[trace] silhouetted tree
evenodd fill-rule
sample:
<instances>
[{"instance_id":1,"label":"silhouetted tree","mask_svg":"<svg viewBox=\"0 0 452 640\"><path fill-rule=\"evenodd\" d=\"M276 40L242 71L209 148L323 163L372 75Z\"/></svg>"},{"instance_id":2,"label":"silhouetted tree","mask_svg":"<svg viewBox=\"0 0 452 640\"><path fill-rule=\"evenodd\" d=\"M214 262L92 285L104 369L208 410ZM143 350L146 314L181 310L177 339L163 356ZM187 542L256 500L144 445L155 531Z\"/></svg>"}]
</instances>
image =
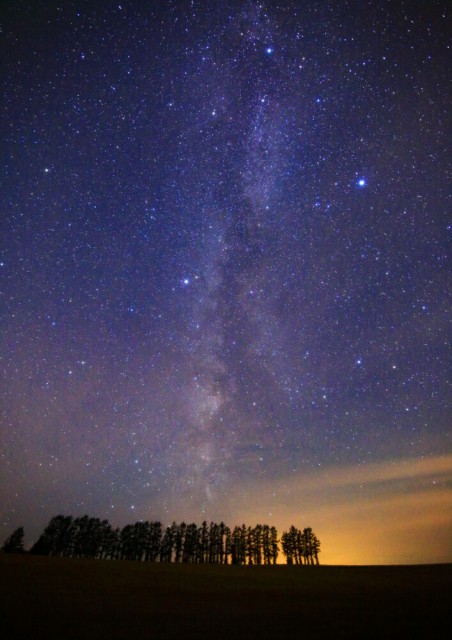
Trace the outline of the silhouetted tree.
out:
<instances>
[{"instance_id":1,"label":"silhouetted tree","mask_svg":"<svg viewBox=\"0 0 452 640\"><path fill-rule=\"evenodd\" d=\"M281 544L283 553L286 558L286 564L290 565L294 564L294 540L291 531L287 532L283 532L281 539Z\"/></svg>"},{"instance_id":2,"label":"silhouetted tree","mask_svg":"<svg viewBox=\"0 0 452 640\"><path fill-rule=\"evenodd\" d=\"M291 526L288 532L284 532L281 539L282 550L286 558L287 564L319 564L318 555L320 551L320 542L310 527L306 528L301 531Z\"/></svg>"},{"instance_id":3,"label":"silhouetted tree","mask_svg":"<svg viewBox=\"0 0 452 640\"><path fill-rule=\"evenodd\" d=\"M304 528L302 533L300 537L300 551L303 558L303 564L312 564L311 543L311 539L312 529L308 528Z\"/></svg>"},{"instance_id":4,"label":"silhouetted tree","mask_svg":"<svg viewBox=\"0 0 452 640\"><path fill-rule=\"evenodd\" d=\"M270 556L272 564L276 564L278 556L279 550L279 543L278 536L276 528L273 525L270 529Z\"/></svg>"},{"instance_id":5,"label":"silhouetted tree","mask_svg":"<svg viewBox=\"0 0 452 640\"><path fill-rule=\"evenodd\" d=\"M240 564L240 555L241 533L241 527L235 526L231 534L231 564Z\"/></svg>"},{"instance_id":6,"label":"silhouetted tree","mask_svg":"<svg viewBox=\"0 0 452 640\"><path fill-rule=\"evenodd\" d=\"M320 552L320 542L318 538L313 533L312 544L312 551L314 560L316 565L319 565L319 560L318 555Z\"/></svg>"},{"instance_id":7,"label":"silhouetted tree","mask_svg":"<svg viewBox=\"0 0 452 640\"><path fill-rule=\"evenodd\" d=\"M231 529L227 526L225 526L224 531L224 563L228 565L229 559L228 561L229 558L232 554L232 534Z\"/></svg>"},{"instance_id":8,"label":"silhouetted tree","mask_svg":"<svg viewBox=\"0 0 452 640\"><path fill-rule=\"evenodd\" d=\"M237 526L235 526L232 532L231 537L231 560L232 564L239 564L239 552L240 528Z\"/></svg>"},{"instance_id":9,"label":"silhouetted tree","mask_svg":"<svg viewBox=\"0 0 452 640\"><path fill-rule=\"evenodd\" d=\"M185 535L186 530L187 526L183 521L177 528L175 534L175 544L174 542L175 553L174 562L178 563L182 561L182 553L184 545Z\"/></svg>"},{"instance_id":10,"label":"silhouetted tree","mask_svg":"<svg viewBox=\"0 0 452 640\"><path fill-rule=\"evenodd\" d=\"M67 549L71 548L73 518L69 516L58 515L50 520L49 524L45 529L43 533L30 551L32 554L45 555L68 555Z\"/></svg>"},{"instance_id":11,"label":"silhouetted tree","mask_svg":"<svg viewBox=\"0 0 452 640\"><path fill-rule=\"evenodd\" d=\"M108 532L111 528L107 520L101 521L97 518L91 518L86 515L81 518L77 518L73 520L71 531L68 535L68 540L73 546L73 554L68 554L79 557L101 558L103 553L104 540L107 536Z\"/></svg>"},{"instance_id":12,"label":"silhouetted tree","mask_svg":"<svg viewBox=\"0 0 452 640\"><path fill-rule=\"evenodd\" d=\"M148 561L155 562L158 557L160 553L160 548L162 533L162 526L160 522L151 522L149 525L147 537L147 544L145 554L145 560Z\"/></svg>"},{"instance_id":13,"label":"silhouetted tree","mask_svg":"<svg viewBox=\"0 0 452 640\"><path fill-rule=\"evenodd\" d=\"M104 534L102 546L102 557L105 559L117 560L120 556L120 549L121 545L120 538L120 528L113 529L110 525L109 529L104 530Z\"/></svg>"},{"instance_id":14,"label":"silhouetted tree","mask_svg":"<svg viewBox=\"0 0 452 640\"><path fill-rule=\"evenodd\" d=\"M231 554L232 564L245 564L246 560L246 547L247 529L245 525L242 525L242 527L236 526L232 532L231 541Z\"/></svg>"},{"instance_id":15,"label":"silhouetted tree","mask_svg":"<svg viewBox=\"0 0 452 640\"><path fill-rule=\"evenodd\" d=\"M172 560L173 551L175 540L175 530L177 526L174 522L173 525L167 527L161 541L160 552L160 562L171 562Z\"/></svg>"},{"instance_id":16,"label":"silhouetted tree","mask_svg":"<svg viewBox=\"0 0 452 640\"><path fill-rule=\"evenodd\" d=\"M195 523L191 523L186 527L182 553L182 562L187 563L193 563L197 561L198 555L198 527Z\"/></svg>"},{"instance_id":17,"label":"silhouetted tree","mask_svg":"<svg viewBox=\"0 0 452 640\"><path fill-rule=\"evenodd\" d=\"M302 537L303 541L303 550L304 560L305 564L319 564L318 555L320 551L320 542L313 532L312 528L308 527L308 528L303 529Z\"/></svg>"},{"instance_id":18,"label":"silhouetted tree","mask_svg":"<svg viewBox=\"0 0 452 640\"><path fill-rule=\"evenodd\" d=\"M24 551L23 543L24 533L24 529L22 526L14 530L12 534L6 539L0 551L4 553L23 553Z\"/></svg>"},{"instance_id":19,"label":"silhouetted tree","mask_svg":"<svg viewBox=\"0 0 452 640\"><path fill-rule=\"evenodd\" d=\"M279 551L279 543L288 564L319 564L320 542L310 527L299 530L292 525L288 531L284 531L279 542L276 528L265 524L235 526L233 531L222 522L218 524L211 521L209 525L204 520L200 528L194 523L188 524L174 522L162 532L161 522L141 521L124 526L122 530L112 528L108 521L86 516L74 518L60 515L52 518L42 534L30 551L34 554L85 557L100 559L118 559L153 562L202 563L265 565L276 564ZM1 550L9 549L14 540L8 539ZM17 535L22 528L18 529L13 535Z\"/></svg>"},{"instance_id":20,"label":"silhouetted tree","mask_svg":"<svg viewBox=\"0 0 452 640\"><path fill-rule=\"evenodd\" d=\"M150 527L149 522L146 521L142 522L137 522L134 526L135 530L134 543L135 541L134 555L133 559L138 561L142 561L146 559L147 554L149 535L150 531Z\"/></svg>"},{"instance_id":21,"label":"silhouetted tree","mask_svg":"<svg viewBox=\"0 0 452 640\"><path fill-rule=\"evenodd\" d=\"M245 524L243 524L240 531L240 544L239 548L240 552L239 559L239 564L246 564L247 554L247 536L248 530Z\"/></svg>"},{"instance_id":22,"label":"silhouetted tree","mask_svg":"<svg viewBox=\"0 0 452 640\"><path fill-rule=\"evenodd\" d=\"M229 546L230 530L222 521L218 527L218 559L217 561L221 564L227 564L227 561L229 553Z\"/></svg>"},{"instance_id":23,"label":"silhouetted tree","mask_svg":"<svg viewBox=\"0 0 452 640\"><path fill-rule=\"evenodd\" d=\"M263 549L263 527L261 524L257 524L254 528L254 563L258 565L262 565Z\"/></svg>"},{"instance_id":24,"label":"silhouetted tree","mask_svg":"<svg viewBox=\"0 0 452 640\"><path fill-rule=\"evenodd\" d=\"M137 560L137 530L135 525L126 525L121 531L120 539L121 541L121 559L128 560Z\"/></svg>"},{"instance_id":25,"label":"silhouetted tree","mask_svg":"<svg viewBox=\"0 0 452 640\"><path fill-rule=\"evenodd\" d=\"M198 531L197 559L197 562L201 563L205 563L208 559L209 539L209 532L207 522L203 521L201 526Z\"/></svg>"}]
</instances>

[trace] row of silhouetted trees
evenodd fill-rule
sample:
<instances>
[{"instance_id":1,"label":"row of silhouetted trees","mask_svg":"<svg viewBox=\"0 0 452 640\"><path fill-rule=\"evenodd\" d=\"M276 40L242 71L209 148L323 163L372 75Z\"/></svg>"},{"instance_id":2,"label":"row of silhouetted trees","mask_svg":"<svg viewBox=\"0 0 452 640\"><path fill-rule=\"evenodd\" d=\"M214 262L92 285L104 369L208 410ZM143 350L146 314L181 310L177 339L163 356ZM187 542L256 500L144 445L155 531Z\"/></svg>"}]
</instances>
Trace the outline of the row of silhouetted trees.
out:
<instances>
[{"instance_id":1,"label":"row of silhouetted trees","mask_svg":"<svg viewBox=\"0 0 452 640\"><path fill-rule=\"evenodd\" d=\"M164 528L160 522L138 522L121 528L113 528L108 521L86 516L76 517L59 515L52 518L42 534L30 550L31 554L66 557L185 563L202 563L264 565L276 564L279 551L279 543L288 564L319 564L320 543L310 527L301 531L292 526L288 531L283 533L280 541L275 527L258 524L253 527L243 525L230 528L223 523L203 522L201 526L195 524L175 523ZM23 552L23 528L19 527L5 542L2 548L4 552Z\"/></svg>"},{"instance_id":2,"label":"row of silhouetted trees","mask_svg":"<svg viewBox=\"0 0 452 640\"><path fill-rule=\"evenodd\" d=\"M284 532L281 539L281 545L284 556L285 555L287 564L319 564L318 555L320 551L320 542L310 527L302 529L303 531L297 529L292 525L288 532Z\"/></svg>"}]
</instances>

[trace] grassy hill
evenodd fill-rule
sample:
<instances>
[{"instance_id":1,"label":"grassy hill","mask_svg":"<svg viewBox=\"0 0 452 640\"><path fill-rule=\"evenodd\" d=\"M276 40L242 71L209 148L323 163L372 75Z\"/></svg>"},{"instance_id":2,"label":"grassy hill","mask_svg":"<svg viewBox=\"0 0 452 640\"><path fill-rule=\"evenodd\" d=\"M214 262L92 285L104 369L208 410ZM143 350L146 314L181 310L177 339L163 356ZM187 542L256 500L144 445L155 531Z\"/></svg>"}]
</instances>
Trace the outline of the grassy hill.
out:
<instances>
[{"instance_id":1,"label":"grassy hill","mask_svg":"<svg viewBox=\"0 0 452 640\"><path fill-rule=\"evenodd\" d=\"M449 627L449 611L452 589L452 565L432 565L376 567L293 567L282 565L264 567L157 564L66 559L0 554L0 618L8 640L41 638L70 640L131 638L174 639L208 638L212 640L229 638L233 640L287 638L400 638L409 637L442 638L441 626Z\"/></svg>"}]
</instances>

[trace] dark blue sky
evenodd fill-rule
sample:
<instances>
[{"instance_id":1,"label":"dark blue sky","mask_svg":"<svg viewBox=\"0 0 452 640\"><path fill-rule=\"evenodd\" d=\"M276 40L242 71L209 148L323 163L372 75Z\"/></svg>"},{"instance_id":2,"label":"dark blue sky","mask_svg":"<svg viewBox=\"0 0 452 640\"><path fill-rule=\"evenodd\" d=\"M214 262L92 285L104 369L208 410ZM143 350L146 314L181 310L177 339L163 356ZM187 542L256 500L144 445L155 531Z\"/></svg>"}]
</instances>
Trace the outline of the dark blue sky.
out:
<instances>
[{"instance_id":1,"label":"dark blue sky","mask_svg":"<svg viewBox=\"0 0 452 640\"><path fill-rule=\"evenodd\" d=\"M450 56L445 3L381 2L2 2L3 158L0 283L2 351L1 481L2 531L23 524L32 538L55 513L91 514L122 524L139 518L237 519L236 502L251 485L250 504L262 498L262 486L291 486L304 473L449 455L447 316L450 305L447 255L448 223L447 75Z\"/></svg>"}]
</instances>

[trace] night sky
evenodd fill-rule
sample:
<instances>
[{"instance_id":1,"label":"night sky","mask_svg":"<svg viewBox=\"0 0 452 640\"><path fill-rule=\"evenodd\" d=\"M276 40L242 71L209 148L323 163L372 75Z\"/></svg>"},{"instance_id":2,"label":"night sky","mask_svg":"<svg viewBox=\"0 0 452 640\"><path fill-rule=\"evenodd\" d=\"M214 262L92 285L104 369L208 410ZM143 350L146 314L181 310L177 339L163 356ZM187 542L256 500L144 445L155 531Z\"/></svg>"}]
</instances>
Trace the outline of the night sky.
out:
<instances>
[{"instance_id":1,"label":"night sky","mask_svg":"<svg viewBox=\"0 0 452 640\"><path fill-rule=\"evenodd\" d=\"M140 520L182 521L223 520L230 525L263 522L279 526L312 526L323 545L321 560L347 563L452 561L452 449L450 440L448 322L450 284L447 258L449 187L448 175L450 24L445 2L379 1L351 2L51 1L2 3L2 165L0 258L1 368L1 540L22 524L29 544L57 513L107 518L116 526Z\"/></svg>"}]
</instances>

